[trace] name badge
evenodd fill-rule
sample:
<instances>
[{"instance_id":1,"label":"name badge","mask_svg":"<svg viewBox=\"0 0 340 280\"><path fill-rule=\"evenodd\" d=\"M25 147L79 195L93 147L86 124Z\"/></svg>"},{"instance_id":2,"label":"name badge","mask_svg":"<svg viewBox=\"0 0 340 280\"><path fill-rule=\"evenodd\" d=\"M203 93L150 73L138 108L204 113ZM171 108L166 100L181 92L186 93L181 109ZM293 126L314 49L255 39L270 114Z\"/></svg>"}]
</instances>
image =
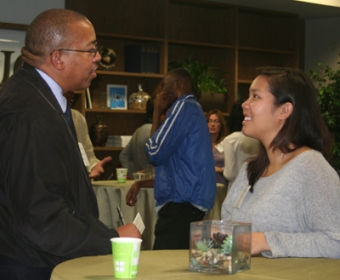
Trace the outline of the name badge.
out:
<instances>
[{"instance_id":1,"label":"name badge","mask_svg":"<svg viewBox=\"0 0 340 280\"><path fill-rule=\"evenodd\" d=\"M85 151L83 146L82 143L78 142L78 144L81 154L84 164L86 167L90 166L88 159L88 158Z\"/></svg>"},{"instance_id":2,"label":"name badge","mask_svg":"<svg viewBox=\"0 0 340 280\"><path fill-rule=\"evenodd\" d=\"M249 185L245 185L242 189L234 204L233 205L234 208L240 208L241 205L243 201L251 186Z\"/></svg>"}]
</instances>

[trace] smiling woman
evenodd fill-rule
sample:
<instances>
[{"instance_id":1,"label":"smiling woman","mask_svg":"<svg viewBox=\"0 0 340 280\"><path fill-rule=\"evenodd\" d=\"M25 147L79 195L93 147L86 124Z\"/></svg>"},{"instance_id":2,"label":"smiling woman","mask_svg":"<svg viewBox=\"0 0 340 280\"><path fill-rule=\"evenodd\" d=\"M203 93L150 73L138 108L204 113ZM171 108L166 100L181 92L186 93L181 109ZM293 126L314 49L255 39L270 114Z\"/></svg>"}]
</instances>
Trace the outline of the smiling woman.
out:
<instances>
[{"instance_id":1,"label":"smiling woman","mask_svg":"<svg viewBox=\"0 0 340 280\"><path fill-rule=\"evenodd\" d=\"M258 153L243 165L222 206L222 219L252 222L252 254L262 253L265 257L315 257L340 258L340 230L338 224L340 217L340 183L339 176L327 161L329 138L317 101L317 95L313 84L306 74L302 71L285 68L259 68L258 75L251 84L249 97L242 105L245 118L242 130L245 135L261 140Z\"/></svg>"}]
</instances>

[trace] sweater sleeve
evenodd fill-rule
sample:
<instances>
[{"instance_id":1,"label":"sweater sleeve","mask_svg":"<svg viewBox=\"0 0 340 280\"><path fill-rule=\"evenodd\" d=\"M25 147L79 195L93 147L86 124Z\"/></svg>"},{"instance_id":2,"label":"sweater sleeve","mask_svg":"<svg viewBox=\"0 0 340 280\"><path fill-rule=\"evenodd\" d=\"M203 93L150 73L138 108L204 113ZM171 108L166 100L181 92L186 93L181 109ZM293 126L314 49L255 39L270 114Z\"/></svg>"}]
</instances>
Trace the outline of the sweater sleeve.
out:
<instances>
[{"instance_id":1,"label":"sweater sleeve","mask_svg":"<svg viewBox=\"0 0 340 280\"><path fill-rule=\"evenodd\" d=\"M306 183L298 193L297 206L295 215L301 228L296 229L297 232L272 231L264 232L271 252L263 252L263 255L269 257L315 257L340 258L340 185L339 178L335 171L324 160L320 161L315 158L304 165L301 165L300 173ZM291 186L286 187L293 187L294 177L287 182L291 182Z\"/></svg>"}]
</instances>

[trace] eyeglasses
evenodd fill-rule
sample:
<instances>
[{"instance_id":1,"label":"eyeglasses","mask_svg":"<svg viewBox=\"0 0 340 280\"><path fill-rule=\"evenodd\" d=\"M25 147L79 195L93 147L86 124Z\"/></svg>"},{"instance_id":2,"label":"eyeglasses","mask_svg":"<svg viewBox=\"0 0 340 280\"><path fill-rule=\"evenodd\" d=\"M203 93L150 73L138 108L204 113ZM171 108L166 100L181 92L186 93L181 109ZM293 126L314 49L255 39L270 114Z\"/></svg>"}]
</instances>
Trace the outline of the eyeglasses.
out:
<instances>
[{"instance_id":1,"label":"eyeglasses","mask_svg":"<svg viewBox=\"0 0 340 280\"><path fill-rule=\"evenodd\" d=\"M93 48L89 50L81 50L73 49L63 48L56 50L59 51L69 51L78 52L89 53L93 53L93 56L94 58L99 50L99 47L94 47L96 48Z\"/></svg>"},{"instance_id":2,"label":"eyeglasses","mask_svg":"<svg viewBox=\"0 0 340 280\"><path fill-rule=\"evenodd\" d=\"M220 124L220 121L218 120L213 120L209 119L207 122L210 124L214 123L215 124Z\"/></svg>"}]
</instances>

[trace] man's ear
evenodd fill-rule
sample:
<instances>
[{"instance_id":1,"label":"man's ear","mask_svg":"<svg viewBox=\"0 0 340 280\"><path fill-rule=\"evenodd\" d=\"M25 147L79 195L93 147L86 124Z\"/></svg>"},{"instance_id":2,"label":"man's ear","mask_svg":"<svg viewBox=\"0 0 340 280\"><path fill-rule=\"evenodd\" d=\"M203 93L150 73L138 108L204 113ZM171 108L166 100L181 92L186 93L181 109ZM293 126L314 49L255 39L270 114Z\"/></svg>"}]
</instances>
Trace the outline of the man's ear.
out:
<instances>
[{"instance_id":1,"label":"man's ear","mask_svg":"<svg viewBox=\"0 0 340 280\"><path fill-rule=\"evenodd\" d=\"M286 119L292 114L294 107L292 103L288 102L286 102L286 103L280 106L280 116L279 116L282 120Z\"/></svg>"},{"instance_id":2,"label":"man's ear","mask_svg":"<svg viewBox=\"0 0 340 280\"><path fill-rule=\"evenodd\" d=\"M181 79L176 79L174 82L175 89L177 89L181 87L181 83L182 83Z\"/></svg>"},{"instance_id":3,"label":"man's ear","mask_svg":"<svg viewBox=\"0 0 340 280\"><path fill-rule=\"evenodd\" d=\"M59 51L55 51L50 55L50 59L52 66L58 70L62 70L64 68L64 64L62 56L62 53Z\"/></svg>"}]
</instances>

